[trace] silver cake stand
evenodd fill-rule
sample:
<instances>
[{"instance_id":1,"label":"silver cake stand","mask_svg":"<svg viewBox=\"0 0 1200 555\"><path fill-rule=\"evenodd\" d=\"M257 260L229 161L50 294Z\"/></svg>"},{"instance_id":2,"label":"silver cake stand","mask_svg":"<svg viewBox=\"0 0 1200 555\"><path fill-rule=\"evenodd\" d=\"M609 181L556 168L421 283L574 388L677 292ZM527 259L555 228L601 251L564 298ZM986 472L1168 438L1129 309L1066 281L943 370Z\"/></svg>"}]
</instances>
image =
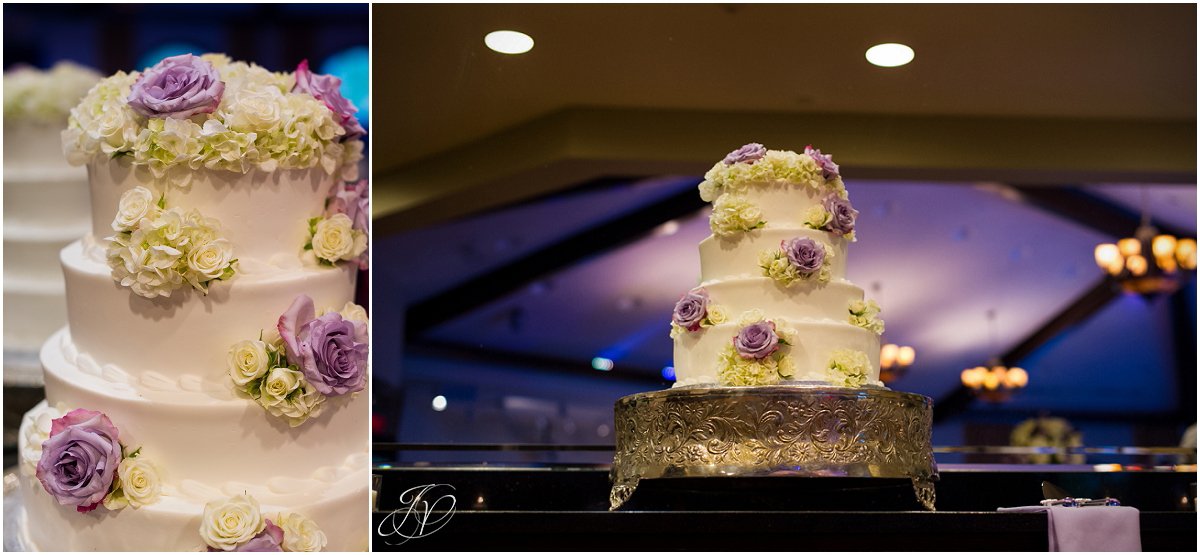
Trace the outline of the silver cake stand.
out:
<instances>
[{"instance_id":1,"label":"silver cake stand","mask_svg":"<svg viewBox=\"0 0 1200 555\"><path fill-rule=\"evenodd\" d=\"M615 405L616 446L611 476L610 510L616 510L631 497L641 479L728 476L732 477L783 476L910 478L918 501L929 511L935 510L934 482L938 477L931 446L932 402L928 397L877 387L856 389L814 385L790 384L760 387L680 387L622 397Z\"/></svg>"}]
</instances>

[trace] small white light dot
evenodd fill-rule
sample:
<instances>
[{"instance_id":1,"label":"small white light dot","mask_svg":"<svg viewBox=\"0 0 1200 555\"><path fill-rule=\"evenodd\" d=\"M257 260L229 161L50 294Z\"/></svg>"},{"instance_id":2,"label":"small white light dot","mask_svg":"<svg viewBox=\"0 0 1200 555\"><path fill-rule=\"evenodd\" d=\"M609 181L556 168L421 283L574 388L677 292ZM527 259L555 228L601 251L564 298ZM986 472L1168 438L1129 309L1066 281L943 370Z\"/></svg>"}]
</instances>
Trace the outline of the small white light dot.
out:
<instances>
[{"instance_id":1,"label":"small white light dot","mask_svg":"<svg viewBox=\"0 0 1200 555\"><path fill-rule=\"evenodd\" d=\"M534 45L534 41L530 36L520 32L508 30L499 30L487 34L484 40L486 45L491 49L497 52L508 54L521 54L530 51Z\"/></svg>"},{"instance_id":2,"label":"small white light dot","mask_svg":"<svg viewBox=\"0 0 1200 555\"><path fill-rule=\"evenodd\" d=\"M896 43L886 43L873 46L867 50L865 55L867 60L874 65L884 67L896 67L905 65L911 62L915 56L913 49L905 45Z\"/></svg>"},{"instance_id":3,"label":"small white light dot","mask_svg":"<svg viewBox=\"0 0 1200 555\"><path fill-rule=\"evenodd\" d=\"M433 410L440 412L444 410L447 406L447 400L443 395L439 395L434 397L432 401L432 406Z\"/></svg>"},{"instance_id":4,"label":"small white light dot","mask_svg":"<svg viewBox=\"0 0 1200 555\"><path fill-rule=\"evenodd\" d=\"M604 371L609 371L613 369L614 364L612 360L602 357L595 357L592 361L592 367L597 370Z\"/></svg>"},{"instance_id":5,"label":"small white light dot","mask_svg":"<svg viewBox=\"0 0 1200 555\"><path fill-rule=\"evenodd\" d=\"M607 437L610 432L610 428L606 425L603 424L597 427L597 435L602 438Z\"/></svg>"}]
</instances>

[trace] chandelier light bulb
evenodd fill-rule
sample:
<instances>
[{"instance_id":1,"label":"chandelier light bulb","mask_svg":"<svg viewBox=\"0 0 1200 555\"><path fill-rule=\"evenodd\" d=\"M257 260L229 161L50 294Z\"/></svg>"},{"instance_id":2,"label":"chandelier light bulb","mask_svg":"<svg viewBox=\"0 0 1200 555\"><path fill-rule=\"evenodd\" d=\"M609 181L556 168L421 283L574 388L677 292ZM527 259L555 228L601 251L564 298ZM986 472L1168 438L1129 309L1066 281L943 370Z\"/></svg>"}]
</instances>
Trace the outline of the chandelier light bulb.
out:
<instances>
[{"instance_id":1,"label":"chandelier light bulb","mask_svg":"<svg viewBox=\"0 0 1200 555\"><path fill-rule=\"evenodd\" d=\"M1152 242L1152 251L1157 259L1172 256L1176 248L1176 240L1174 236L1168 235L1157 235Z\"/></svg>"},{"instance_id":2,"label":"chandelier light bulb","mask_svg":"<svg viewBox=\"0 0 1200 555\"><path fill-rule=\"evenodd\" d=\"M915 360L915 349L909 346L904 346L899 349L896 358L898 363L902 366L911 366Z\"/></svg>"},{"instance_id":3,"label":"chandelier light bulb","mask_svg":"<svg viewBox=\"0 0 1200 555\"><path fill-rule=\"evenodd\" d=\"M889 368L897 362L899 347L894 344L886 344L881 348L880 361L881 368Z\"/></svg>"},{"instance_id":4,"label":"chandelier light bulb","mask_svg":"<svg viewBox=\"0 0 1200 555\"><path fill-rule=\"evenodd\" d=\"M1117 245L1110 243L1105 243L1095 246L1095 260L1098 266L1104 269L1110 273L1119 273L1120 269L1123 265L1123 261ZM1115 265L1117 272L1112 272Z\"/></svg>"},{"instance_id":5,"label":"chandelier light bulb","mask_svg":"<svg viewBox=\"0 0 1200 555\"><path fill-rule=\"evenodd\" d=\"M1177 241L1176 250L1176 256L1180 266L1185 269L1192 270L1196 268L1196 263L1197 245L1195 239L1182 239Z\"/></svg>"},{"instance_id":6,"label":"chandelier light bulb","mask_svg":"<svg viewBox=\"0 0 1200 555\"><path fill-rule=\"evenodd\" d=\"M1129 256L1126 260L1126 268L1135 276L1140 276L1145 275L1148 269L1148 263L1146 259L1140 255L1136 255Z\"/></svg>"},{"instance_id":7,"label":"chandelier light bulb","mask_svg":"<svg viewBox=\"0 0 1200 555\"><path fill-rule=\"evenodd\" d=\"M1018 367L1009 369L1005 376L1006 382L1006 386L1011 389L1024 388L1028 383L1028 373L1023 369Z\"/></svg>"},{"instance_id":8,"label":"chandelier light bulb","mask_svg":"<svg viewBox=\"0 0 1200 555\"><path fill-rule=\"evenodd\" d=\"M1139 255L1141 252L1141 242L1135 238L1125 238L1118 241L1118 246L1120 254L1128 258L1132 256Z\"/></svg>"}]
</instances>

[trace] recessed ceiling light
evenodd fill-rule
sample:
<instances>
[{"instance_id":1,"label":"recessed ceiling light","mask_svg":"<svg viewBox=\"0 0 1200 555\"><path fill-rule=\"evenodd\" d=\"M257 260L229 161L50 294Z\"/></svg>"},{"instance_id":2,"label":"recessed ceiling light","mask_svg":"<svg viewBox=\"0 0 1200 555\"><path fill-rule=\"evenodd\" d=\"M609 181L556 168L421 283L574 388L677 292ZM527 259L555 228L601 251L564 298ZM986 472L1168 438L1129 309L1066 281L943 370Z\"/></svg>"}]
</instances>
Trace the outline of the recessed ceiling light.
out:
<instances>
[{"instance_id":1,"label":"recessed ceiling light","mask_svg":"<svg viewBox=\"0 0 1200 555\"><path fill-rule=\"evenodd\" d=\"M613 369L614 364L612 360L607 358L601 357L596 357L592 359L592 367L597 370L602 371L609 371Z\"/></svg>"},{"instance_id":2,"label":"recessed ceiling light","mask_svg":"<svg viewBox=\"0 0 1200 555\"><path fill-rule=\"evenodd\" d=\"M895 43L886 43L873 46L867 50L865 55L867 60L874 65L884 67L895 67L905 65L911 62L915 56L913 49L906 45Z\"/></svg>"},{"instance_id":3,"label":"recessed ceiling light","mask_svg":"<svg viewBox=\"0 0 1200 555\"><path fill-rule=\"evenodd\" d=\"M431 403L433 410L440 412L445 410L448 404L447 400L443 395L439 395L434 397Z\"/></svg>"},{"instance_id":4,"label":"recessed ceiling light","mask_svg":"<svg viewBox=\"0 0 1200 555\"><path fill-rule=\"evenodd\" d=\"M491 49L497 52L508 54L521 54L530 51L534 45L534 41L530 36L520 32L507 30L499 30L487 34L484 40L486 45Z\"/></svg>"}]
</instances>

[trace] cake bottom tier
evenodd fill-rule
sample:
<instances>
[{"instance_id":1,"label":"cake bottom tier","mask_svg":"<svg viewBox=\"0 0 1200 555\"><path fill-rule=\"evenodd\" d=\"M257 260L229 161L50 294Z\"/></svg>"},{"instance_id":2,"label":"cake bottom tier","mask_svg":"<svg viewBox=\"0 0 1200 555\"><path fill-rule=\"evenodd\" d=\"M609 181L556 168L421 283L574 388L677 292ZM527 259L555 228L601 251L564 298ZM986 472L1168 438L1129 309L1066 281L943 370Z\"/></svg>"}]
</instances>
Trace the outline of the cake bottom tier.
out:
<instances>
[{"instance_id":1,"label":"cake bottom tier","mask_svg":"<svg viewBox=\"0 0 1200 555\"><path fill-rule=\"evenodd\" d=\"M38 551L205 551L207 547L201 538L200 527L204 504L176 497L165 496L153 505L111 511L101 508L88 513L78 513L74 507L59 505L41 486L34 476L21 476L19 480L24 514L18 516L22 544L28 549ZM325 551L365 551L369 546L370 520L367 476L365 472L354 476L350 476L328 491L313 495L302 505L284 507L265 504L260 508L266 517L278 512L300 513L313 520L329 539Z\"/></svg>"},{"instance_id":2,"label":"cake bottom tier","mask_svg":"<svg viewBox=\"0 0 1200 555\"><path fill-rule=\"evenodd\" d=\"M839 351L861 353L869 363L865 371L865 385L883 385L879 380L879 365L880 345L879 336L870 331L844 323L823 321L789 322L776 318L777 330L791 336L791 345L782 345L777 357L787 357L795 373L783 380L797 382L821 382L839 386L842 378L829 370L831 361ZM732 347L734 338L742 327L734 323L724 323L694 332L686 332L674 341L674 367L677 387L706 384L714 385L720 382L722 359Z\"/></svg>"}]
</instances>

